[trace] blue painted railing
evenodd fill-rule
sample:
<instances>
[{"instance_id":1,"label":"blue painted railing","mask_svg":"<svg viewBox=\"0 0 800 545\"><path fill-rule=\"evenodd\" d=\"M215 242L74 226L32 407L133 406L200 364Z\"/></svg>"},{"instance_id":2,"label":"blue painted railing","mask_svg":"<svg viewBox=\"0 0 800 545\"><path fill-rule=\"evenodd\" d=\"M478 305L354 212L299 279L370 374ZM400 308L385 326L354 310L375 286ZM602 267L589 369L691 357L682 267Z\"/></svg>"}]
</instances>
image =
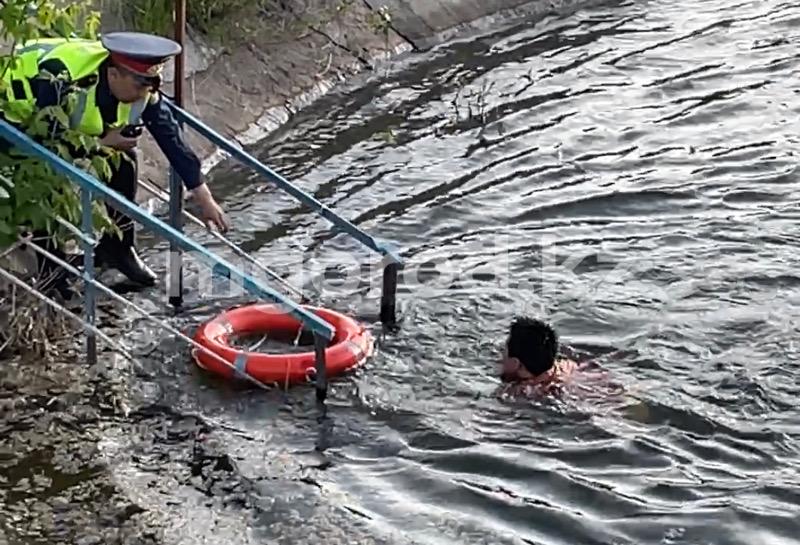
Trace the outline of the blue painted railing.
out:
<instances>
[{"instance_id":1,"label":"blue painted railing","mask_svg":"<svg viewBox=\"0 0 800 545\"><path fill-rule=\"evenodd\" d=\"M213 143L228 154L252 168L280 188L291 195L343 231L357 240L365 246L389 258L392 263L402 265L403 261L396 249L390 243L375 238L336 213L312 196L305 192L265 165L244 150L232 144L228 139L221 135L197 118L168 99L163 98L174 113L178 121L186 124Z\"/></svg>"},{"instance_id":2,"label":"blue painted railing","mask_svg":"<svg viewBox=\"0 0 800 545\"><path fill-rule=\"evenodd\" d=\"M164 96L163 99L173 112L179 123L187 125L234 158L247 165L330 222L336 227L372 250L383 255L388 261L384 266L382 292L380 310L380 321L390 325L396 323L396 294L399 269L403 266L403 261L398 251L388 242L377 239L336 213L309 194L305 192L259 161L244 150L234 145L226 138ZM174 218L172 225L179 228L180 209L182 205L182 199L180 195L180 184L173 168L171 172L170 211L170 218ZM182 286L180 257L177 252L172 252L171 273L172 283L177 286ZM179 302L182 298L181 287L171 293L171 298Z\"/></svg>"},{"instance_id":3,"label":"blue painted railing","mask_svg":"<svg viewBox=\"0 0 800 545\"><path fill-rule=\"evenodd\" d=\"M85 312L87 322L94 327L95 316L94 259L94 241L91 237L92 229L91 201L94 196L98 196L125 214L170 242L169 281L169 300L176 306L181 303L183 287L181 251L191 251L213 269L214 273L237 282L252 295L283 305L287 311L312 331L315 339L316 365L316 383L318 399L324 399L327 389L327 379L325 371L325 342L334 338L335 330L329 323L281 294L246 274L182 233L181 211L182 207L182 185L175 171L171 168L170 185L170 224L166 224L82 170L61 158L5 121L0 120L0 136L23 152L27 152L49 163L56 171L72 180L81 188L83 237L81 241L84 252ZM282 177L192 115L165 98L180 124L188 125L228 154L249 166L343 231L370 249L383 255L388 261L384 266L380 319L388 325L396 322L396 296L398 272L404 261L393 246L370 235ZM90 331L87 340L88 358L93 361L96 357L96 339Z\"/></svg>"},{"instance_id":4,"label":"blue painted railing","mask_svg":"<svg viewBox=\"0 0 800 545\"><path fill-rule=\"evenodd\" d=\"M98 195L128 216L187 251L193 252L220 274L237 282L250 293L256 296L285 306L288 312L307 326L316 334L328 340L334 338L335 328L318 316L300 306L293 301L241 271L226 260L218 256L166 223L148 213L142 208L124 197L81 169L64 160L5 121L0 120L0 136L15 146L21 151L29 153L48 162L57 172L68 177L82 189L82 200L84 204L84 229L91 225L91 221L87 221L87 213L91 214L91 207L85 204L91 202L92 195ZM92 274L92 261L86 263L84 275ZM93 251L85 252L85 259L91 260Z\"/></svg>"}]
</instances>

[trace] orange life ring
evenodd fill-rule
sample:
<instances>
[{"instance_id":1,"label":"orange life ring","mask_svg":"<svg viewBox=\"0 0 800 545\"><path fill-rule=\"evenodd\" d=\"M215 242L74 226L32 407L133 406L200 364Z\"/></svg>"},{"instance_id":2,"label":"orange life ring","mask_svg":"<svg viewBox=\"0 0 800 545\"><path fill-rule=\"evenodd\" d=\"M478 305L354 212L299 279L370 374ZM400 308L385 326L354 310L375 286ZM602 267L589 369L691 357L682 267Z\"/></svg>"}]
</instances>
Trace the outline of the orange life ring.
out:
<instances>
[{"instance_id":1,"label":"orange life ring","mask_svg":"<svg viewBox=\"0 0 800 545\"><path fill-rule=\"evenodd\" d=\"M243 378L245 373L265 384L295 384L309 381L315 373L316 356L314 351L286 354L249 353L232 347L229 342L231 335L243 335L268 332L281 332L295 336L301 328L302 323L275 304L254 304L231 309L200 326L194 336L196 342L228 362L231 366L226 365L203 350L195 348L192 354L198 366L226 378ZM313 307L303 307L315 313L334 327L335 335L325 352L326 372L328 377L337 376L363 363L372 353L374 344L372 335L352 318L328 309Z\"/></svg>"}]
</instances>

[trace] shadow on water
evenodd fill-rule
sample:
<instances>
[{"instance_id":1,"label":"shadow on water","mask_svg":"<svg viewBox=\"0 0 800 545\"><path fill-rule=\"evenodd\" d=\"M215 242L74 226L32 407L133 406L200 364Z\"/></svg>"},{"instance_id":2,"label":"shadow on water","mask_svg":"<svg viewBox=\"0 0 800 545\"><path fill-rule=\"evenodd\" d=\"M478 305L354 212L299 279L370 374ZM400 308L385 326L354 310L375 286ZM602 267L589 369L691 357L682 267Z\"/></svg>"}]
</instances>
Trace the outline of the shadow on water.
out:
<instances>
[{"instance_id":1,"label":"shadow on water","mask_svg":"<svg viewBox=\"0 0 800 545\"><path fill-rule=\"evenodd\" d=\"M327 95L254 149L266 162L371 233L396 242L410 261L401 285L402 329L383 336L375 325L379 272L366 266L378 260L241 167L225 163L213 172L214 183L234 221L233 239L296 282L305 282L323 303L364 318L380 337L378 352L365 368L333 382L327 421L321 423L311 388L264 392L223 384L192 367L184 346L134 321L127 328L149 356L135 374L141 426L106 421L98 443L115 481L134 502L160 514L164 543L199 543L212 537L230 543L321 543L732 544L791 544L800 529L795 509L800 499L798 439L798 326L796 126L797 5L776 0L756 2L666 0L612 4L454 44L396 62L388 71ZM519 313L543 314L557 325L564 343L601 365L624 391L599 382L573 398L536 403L498 399L493 365L510 318ZM181 325L189 328L236 300L190 289ZM309 268L321 273L327 263L329 280L322 290ZM348 284L347 267L362 271L358 282ZM199 276L189 270L186 285L197 285Z\"/></svg>"}]
</instances>

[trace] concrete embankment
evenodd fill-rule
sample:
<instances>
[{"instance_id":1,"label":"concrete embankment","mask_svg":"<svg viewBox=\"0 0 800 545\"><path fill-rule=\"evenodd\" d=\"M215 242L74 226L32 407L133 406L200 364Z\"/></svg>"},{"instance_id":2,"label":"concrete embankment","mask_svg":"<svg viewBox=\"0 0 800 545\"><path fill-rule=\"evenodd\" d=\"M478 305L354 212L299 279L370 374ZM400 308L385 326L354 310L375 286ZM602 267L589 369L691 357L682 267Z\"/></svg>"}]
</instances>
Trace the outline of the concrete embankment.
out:
<instances>
[{"instance_id":1,"label":"concrete embankment","mask_svg":"<svg viewBox=\"0 0 800 545\"><path fill-rule=\"evenodd\" d=\"M590 4L587 0L405 0L364 0L369 7L379 12L383 10L391 15L391 25L393 30L418 49L426 49L466 31L484 30L528 18L566 11L580 6Z\"/></svg>"}]
</instances>

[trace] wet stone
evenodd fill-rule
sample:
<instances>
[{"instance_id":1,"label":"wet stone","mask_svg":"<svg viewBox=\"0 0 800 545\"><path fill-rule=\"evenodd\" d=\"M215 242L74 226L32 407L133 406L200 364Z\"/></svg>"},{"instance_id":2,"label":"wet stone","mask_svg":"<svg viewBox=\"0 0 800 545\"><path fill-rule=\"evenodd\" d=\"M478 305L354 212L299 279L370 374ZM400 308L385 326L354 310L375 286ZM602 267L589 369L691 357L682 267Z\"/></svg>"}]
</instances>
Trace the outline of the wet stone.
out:
<instances>
[{"instance_id":1,"label":"wet stone","mask_svg":"<svg viewBox=\"0 0 800 545\"><path fill-rule=\"evenodd\" d=\"M31 487L28 478L23 478L18 481L16 485L11 490L15 492L26 492L30 491Z\"/></svg>"},{"instance_id":2,"label":"wet stone","mask_svg":"<svg viewBox=\"0 0 800 545\"><path fill-rule=\"evenodd\" d=\"M56 497L51 499L51 504L54 510L58 511L61 510L66 510L70 508L70 504L69 500L63 497Z\"/></svg>"},{"instance_id":3,"label":"wet stone","mask_svg":"<svg viewBox=\"0 0 800 545\"><path fill-rule=\"evenodd\" d=\"M50 487L52 483L52 479L44 474L37 474L32 477L35 485L39 490L44 489Z\"/></svg>"}]
</instances>

